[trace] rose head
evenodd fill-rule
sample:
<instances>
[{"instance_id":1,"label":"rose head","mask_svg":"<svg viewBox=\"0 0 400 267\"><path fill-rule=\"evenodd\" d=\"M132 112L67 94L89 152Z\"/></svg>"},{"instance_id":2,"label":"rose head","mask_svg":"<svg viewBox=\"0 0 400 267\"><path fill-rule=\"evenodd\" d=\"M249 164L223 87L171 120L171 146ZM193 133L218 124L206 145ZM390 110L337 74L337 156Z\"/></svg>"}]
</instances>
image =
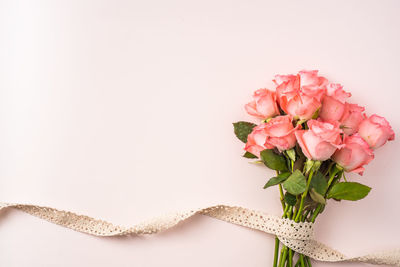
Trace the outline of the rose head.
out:
<instances>
[{"instance_id":1,"label":"rose head","mask_svg":"<svg viewBox=\"0 0 400 267\"><path fill-rule=\"evenodd\" d=\"M276 100L276 96L275 92L265 89L260 89L256 91L255 91L253 95L254 100L251 102L245 105L245 108L248 113L253 116L263 119L267 119L279 114L279 111Z\"/></svg>"},{"instance_id":2,"label":"rose head","mask_svg":"<svg viewBox=\"0 0 400 267\"><path fill-rule=\"evenodd\" d=\"M344 113L345 109L345 100L352 95L344 91L342 86L339 84L329 84L327 87L326 94L323 96L321 109L319 115L320 118L324 120L332 120L339 121L342 117Z\"/></svg>"},{"instance_id":3,"label":"rose head","mask_svg":"<svg viewBox=\"0 0 400 267\"><path fill-rule=\"evenodd\" d=\"M266 126L266 122L261 124L253 128L252 132L248 135L247 140L247 142L245 146L245 150L250 153L258 157L260 157L260 152L268 148L265 145L267 137L267 133L265 130Z\"/></svg>"},{"instance_id":4,"label":"rose head","mask_svg":"<svg viewBox=\"0 0 400 267\"><path fill-rule=\"evenodd\" d=\"M298 130L295 132L296 138L304 154L308 159L322 161L329 159L336 150L337 149L342 147L342 142L340 134L343 132L339 127L339 123L335 122L323 122L319 120L309 120L307 123L309 130Z\"/></svg>"},{"instance_id":5,"label":"rose head","mask_svg":"<svg viewBox=\"0 0 400 267\"><path fill-rule=\"evenodd\" d=\"M342 117L340 121L344 133L348 135L350 135L357 132L360 124L365 118L366 117L364 113L365 108L357 105L358 104L351 104L346 102L344 112Z\"/></svg>"},{"instance_id":6,"label":"rose head","mask_svg":"<svg viewBox=\"0 0 400 267\"><path fill-rule=\"evenodd\" d=\"M295 96L300 92L300 79L299 75L277 75L274 81L277 86L276 88L276 92L279 104L281 102L281 98L284 96L289 99L290 99Z\"/></svg>"},{"instance_id":7,"label":"rose head","mask_svg":"<svg viewBox=\"0 0 400 267\"><path fill-rule=\"evenodd\" d=\"M312 118L317 111L321 105L321 102L316 99L318 98L311 96L307 95L300 92L300 93L289 99L285 95L280 98L280 105L282 109L288 114L299 120L307 120Z\"/></svg>"},{"instance_id":8,"label":"rose head","mask_svg":"<svg viewBox=\"0 0 400 267\"><path fill-rule=\"evenodd\" d=\"M382 146L389 140L394 140L395 135L388 121L384 118L375 114L362 121L359 126L358 132L363 139L367 142L372 149L378 148Z\"/></svg>"},{"instance_id":9,"label":"rose head","mask_svg":"<svg viewBox=\"0 0 400 267\"><path fill-rule=\"evenodd\" d=\"M324 94L325 88L328 83L327 79L321 76L318 76L318 70L314 70L310 71L303 70L298 73L300 80L300 85L301 89L305 94L312 95L316 96L318 100L321 100L322 95Z\"/></svg>"},{"instance_id":10,"label":"rose head","mask_svg":"<svg viewBox=\"0 0 400 267\"><path fill-rule=\"evenodd\" d=\"M337 83L331 83L327 85L326 90L326 95L334 98L343 103L345 102L347 98L351 97L351 93L344 91L342 85Z\"/></svg>"},{"instance_id":11,"label":"rose head","mask_svg":"<svg viewBox=\"0 0 400 267\"><path fill-rule=\"evenodd\" d=\"M266 123L264 130L267 135L265 143L265 147L269 149L276 148L280 151L288 150L294 147L296 143L296 138L294 133L298 128L299 126L293 128L292 119L290 116L277 116Z\"/></svg>"},{"instance_id":12,"label":"rose head","mask_svg":"<svg viewBox=\"0 0 400 267\"><path fill-rule=\"evenodd\" d=\"M343 141L344 147L336 151L332 157L333 161L334 161L342 167L343 167L345 171L358 173L362 176L364 169L363 165L368 164L374 157L373 152L370 148L367 142L363 138L362 140L361 136L357 133L351 136L345 135Z\"/></svg>"},{"instance_id":13,"label":"rose head","mask_svg":"<svg viewBox=\"0 0 400 267\"><path fill-rule=\"evenodd\" d=\"M292 119L290 116L277 116L277 117L270 119L267 123L263 123L253 128L253 130L248 136L246 145L245 150L259 157L261 151L265 149L272 149L276 147L278 150L282 151L290 149L294 147L296 143L296 138L294 133L298 128L299 126L293 128Z\"/></svg>"},{"instance_id":14,"label":"rose head","mask_svg":"<svg viewBox=\"0 0 400 267\"><path fill-rule=\"evenodd\" d=\"M292 116L296 119L305 120L311 119L315 113L321 106L321 99L325 92L325 87L327 83L326 79L317 75L318 71L301 71L296 75L277 75L274 81L277 85L276 91L278 97L278 101L282 109L288 114Z\"/></svg>"}]
</instances>

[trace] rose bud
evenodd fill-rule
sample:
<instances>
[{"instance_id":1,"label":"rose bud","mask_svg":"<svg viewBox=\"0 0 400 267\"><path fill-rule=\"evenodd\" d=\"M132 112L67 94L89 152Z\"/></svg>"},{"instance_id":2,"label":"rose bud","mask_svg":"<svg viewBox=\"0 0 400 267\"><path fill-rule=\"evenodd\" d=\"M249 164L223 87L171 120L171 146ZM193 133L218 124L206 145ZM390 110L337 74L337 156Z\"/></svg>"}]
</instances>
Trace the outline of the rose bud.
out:
<instances>
[{"instance_id":1,"label":"rose bud","mask_svg":"<svg viewBox=\"0 0 400 267\"><path fill-rule=\"evenodd\" d=\"M339 121L342 117L344 113L345 109L345 100L352 95L344 91L342 86L339 84L329 84L327 87L326 94L327 95L323 96L321 109L319 113L319 117L324 120L330 120Z\"/></svg>"},{"instance_id":2,"label":"rose bud","mask_svg":"<svg viewBox=\"0 0 400 267\"><path fill-rule=\"evenodd\" d=\"M251 102L245 105L245 108L248 113L253 116L257 117L261 119L267 119L280 114L278 106L276 100L276 96L275 92L265 89L260 89L256 91L255 91L253 95L254 101Z\"/></svg>"},{"instance_id":3,"label":"rose bud","mask_svg":"<svg viewBox=\"0 0 400 267\"><path fill-rule=\"evenodd\" d=\"M296 143L296 138L294 133L300 126L293 127L292 118L289 116L277 116L266 123L264 130L267 135L265 143L265 147L271 149L275 147L280 151L288 150L294 147Z\"/></svg>"},{"instance_id":4,"label":"rose bud","mask_svg":"<svg viewBox=\"0 0 400 267\"><path fill-rule=\"evenodd\" d=\"M358 132L363 139L367 142L372 149L376 149L382 146L388 141L394 140L395 135L388 121L384 118L375 114L362 121L359 126Z\"/></svg>"},{"instance_id":5,"label":"rose bud","mask_svg":"<svg viewBox=\"0 0 400 267\"><path fill-rule=\"evenodd\" d=\"M352 135L352 134L357 132L360 124L365 118L366 117L364 113L365 108L357 105L358 104L351 104L346 102L345 104L345 108L344 113L340 121L341 123L341 129L342 127L344 133L348 135Z\"/></svg>"},{"instance_id":6,"label":"rose bud","mask_svg":"<svg viewBox=\"0 0 400 267\"><path fill-rule=\"evenodd\" d=\"M345 171L350 172L354 172L362 175L364 170L363 164L364 165L368 164L374 157L373 152L370 148L367 142L357 133L351 136L345 135L343 142L345 146L342 148L336 151L332 157L333 162L334 161L342 167L343 167Z\"/></svg>"},{"instance_id":7,"label":"rose bud","mask_svg":"<svg viewBox=\"0 0 400 267\"><path fill-rule=\"evenodd\" d=\"M342 131L339 127L339 123L334 121L330 122L323 122L319 120L309 120L307 123L309 130L298 130L295 132L296 138L304 154L308 159L322 161L329 159L335 151L339 148L343 147L342 140L340 135Z\"/></svg>"}]
</instances>

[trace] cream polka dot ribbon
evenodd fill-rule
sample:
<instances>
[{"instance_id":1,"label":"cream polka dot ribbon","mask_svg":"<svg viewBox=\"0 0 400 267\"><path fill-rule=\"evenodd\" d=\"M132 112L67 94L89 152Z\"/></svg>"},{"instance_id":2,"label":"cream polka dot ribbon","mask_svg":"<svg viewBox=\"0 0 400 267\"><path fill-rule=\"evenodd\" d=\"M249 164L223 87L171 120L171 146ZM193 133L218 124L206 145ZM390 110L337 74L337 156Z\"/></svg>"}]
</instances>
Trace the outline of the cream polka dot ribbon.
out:
<instances>
[{"instance_id":1,"label":"cream polka dot ribbon","mask_svg":"<svg viewBox=\"0 0 400 267\"><path fill-rule=\"evenodd\" d=\"M306 255L316 260L331 262L349 261L400 266L400 249L371 254L359 257L347 257L341 253L313 239L313 224L308 222L296 223L288 219L284 219L258 211L248 209L240 207L235 207L223 205L219 205L196 209L185 212L180 212L172 213L157 217L131 227L124 227L112 224L108 222L77 214L52 208L39 206L35 205L0 203L0 211L4 209L11 208L16 209L56 224L84 233L96 236L110 236L133 235L154 234L171 228L191 217L197 214L206 215L217 219L278 236L281 242L295 251Z\"/></svg>"}]
</instances>

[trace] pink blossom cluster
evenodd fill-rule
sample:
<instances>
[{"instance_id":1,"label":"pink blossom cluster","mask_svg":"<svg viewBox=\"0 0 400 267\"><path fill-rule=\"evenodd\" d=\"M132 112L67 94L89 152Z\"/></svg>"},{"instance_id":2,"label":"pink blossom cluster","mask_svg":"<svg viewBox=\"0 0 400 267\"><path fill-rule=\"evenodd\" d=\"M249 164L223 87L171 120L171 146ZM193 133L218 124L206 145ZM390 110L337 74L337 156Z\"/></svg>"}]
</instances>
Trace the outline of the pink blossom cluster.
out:
<instances>
[{"instance_id":1,"label":"pink blossom cluster","mask_svg":"<svg viewBox=\"0 0 400 267\"><path fill-rule=\"evenodd\" d=\"M245 150L259 157L262 150L275 148L281 151L292 149L298 143L304 155L310 160L323 161L331 159L346 171L362 174L364 170L363 166L369 163L374 157L373 151L383 145L389 140L393 140L395 135L390 125L386 119L375 114L368 117L364 112L365 108L347 101L351 94L343 90L343 86L336 83L330 83L326 78L319 76L317 70L311 71L301 71L295 75L277 75L273 81L276 86L275 91L260 89L254 92L253 101L245 105L246 112L262 120L262 123L255 127L248 136Z\"/></svg>"}]
</instances>

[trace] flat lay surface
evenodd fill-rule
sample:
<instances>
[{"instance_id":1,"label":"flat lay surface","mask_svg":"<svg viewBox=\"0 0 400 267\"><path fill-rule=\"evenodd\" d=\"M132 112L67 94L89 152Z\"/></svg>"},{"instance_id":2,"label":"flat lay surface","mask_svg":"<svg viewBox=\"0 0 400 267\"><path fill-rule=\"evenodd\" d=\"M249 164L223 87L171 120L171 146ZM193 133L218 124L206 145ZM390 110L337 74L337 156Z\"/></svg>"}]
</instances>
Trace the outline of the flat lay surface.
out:
<instances>
[{"instance_id":1,"label":"flat lay surface","mask_svg":"<svg viewBox=\"0 0 400 267\"><path fill-rule=\"evenodd\" d=\"M265 87L273 89L271 80L275 74L294 73L301 69L317 69L330 80L340 82L358 104L368 106L368 115L376 113L387 118L397 135L400 127L397 78L400 67L399 1L310 1L298 2L234 1L145 1L0 1L0 201L36 204L68 210L128 226L167 212L185 210L215 204L239 205L277 215L281 214L277 188L261 189L273 172L240 157L244 146L233 134L232 120L252 120L242 107L249 101L254 90ZM7 211L0 214L0 266L271 266L274 241L271 236L200 215L165 233L144 237L98 238L75 232L40 220L18 211ZM400 183L397 167L399 145L396 141L377 150L375 160L368 164L364 175L348 174L350 180L359 181L373 188L367 198L357 202L337 203L332 200L317 221L316 239L350 256L400 247L398 223L400 212L397 206ZM313 266L345 266L341 263L318 263Z\"/></svg>"}]
</instances>

